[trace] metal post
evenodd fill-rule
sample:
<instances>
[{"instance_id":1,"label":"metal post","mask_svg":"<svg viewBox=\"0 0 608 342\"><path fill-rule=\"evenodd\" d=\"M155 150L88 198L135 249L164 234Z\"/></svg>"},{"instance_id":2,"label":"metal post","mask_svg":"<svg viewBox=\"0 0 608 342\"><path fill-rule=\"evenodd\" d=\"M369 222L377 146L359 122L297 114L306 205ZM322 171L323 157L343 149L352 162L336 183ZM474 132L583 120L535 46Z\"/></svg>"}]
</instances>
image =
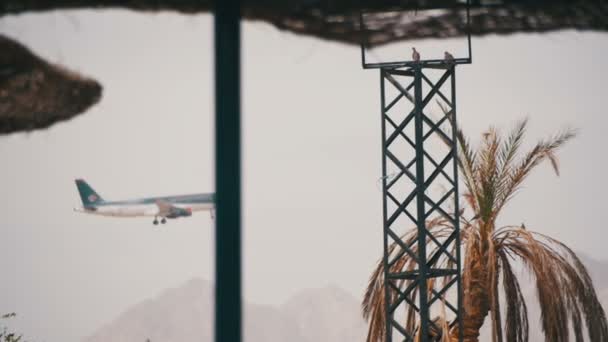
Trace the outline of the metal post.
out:
<instances>
[{"instance_id":1,"label":"metal post","mask_svg":"<svg viewBox=\"0 0 608 342\"><path fill-rule=\"evenodd\" d=\"M386 222L387 218L387 193L386 195L387 187L387 169L385 137L386 135L386 120L384 120L385 110L386 105L385 102L385 79L384 70L380 69L380 73L381 101L381 111L382 117L381 121L382 143L382 170L383 178L382 176L383 196L383 221ZM388 280L389 270L389 244L386 224L383 229L383 241L384 249L383 258L384 278ZM385 324L385 330L386 342L392 342L392 330L390 324ZM384 286L385 303L390 303L390 297L389 299L390 292L389 283L385 281ZM385 305L384 309L387 322L392 321L393 315L389 310L389 305Z\"/></svg>"},{"instance_id":2,"label":"metal post","mask_svg":"<svg viewBox=\"0 0 608 342\"><path fill-rule=\"evenodd\" d=\"M215 342L241 342L241 200L240 131L240 4L238 0L214 1L215 63L215 171L216 193L215 300Z\"/></svg>"},{"instance_id":3,"label":"metal post","mask_svg":"<svg viewBox=\"0 0 608 342\"><path fill-rule=\"evenodd\" d=\"M415 188L416 196L417 218L418 248L418 280L420 309L419 313L420 319L421 342L427 342L429 329L428 325L429 319L429 314L427 281L429 277L427 269L427 256L426 247L427 235L425 213L425 195L426 189L424 169L424 159L423 114L422 87L422 72L420 64L414 67L414 105L415 117L414 121L415 127L415 140L416 145L415 149L416 181Z\"/></svg>"}]
</instances>

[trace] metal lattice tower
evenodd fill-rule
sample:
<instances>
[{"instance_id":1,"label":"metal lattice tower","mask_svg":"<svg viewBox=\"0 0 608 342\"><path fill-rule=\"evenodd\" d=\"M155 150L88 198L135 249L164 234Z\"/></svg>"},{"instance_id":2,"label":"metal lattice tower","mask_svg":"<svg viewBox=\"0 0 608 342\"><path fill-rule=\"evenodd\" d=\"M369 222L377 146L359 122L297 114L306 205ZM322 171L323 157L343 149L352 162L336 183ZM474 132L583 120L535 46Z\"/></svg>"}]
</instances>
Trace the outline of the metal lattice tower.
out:
<instances>
[{"instance_id":1,"label":"metal lattice tower","mask_svg":"<svg viewBox=\"0 0 608 342\"><path fill-rule=\"evenodd\" d=\"M441 341L450 334L449 339L462 341L463 325L462 304L460 217L458 175L458 132L456 114L456 69L458 65L473 63L470 30L470 0L466 0L459 16L466 33L466 48L468 55L463 58L455 58L446 52L443 59L380 62L370 63L366 61L366 42L361 42L361 60L363 69L376 69L380 71L382 151L383 238L384 322L386 341L422 342ZM363 12L360 16L360 30L367 30Z\"/></svg>"},{"instance_id":2,"label":"metal lattice tower","mask_svg":"<svg viewBox=\"0 0 608 342\"><path fill-rule=\"evenodd\" d=\"M380 68L381 85L383 200L384 265L386 330L387 341L415 341L416 335L420 335L420 341L437 341L443 332L441 316L454 332L462 331L461 302L460 252L456 124L455 63L445 62L415 63L403 68ZM407 253L411 262L404 266L402 257ZM441 229L433 229L437 223L441 223ZM391 250L393 242L399 247ZM418 228L409 234L413 227Z\"/></svg>"}]
</instances>

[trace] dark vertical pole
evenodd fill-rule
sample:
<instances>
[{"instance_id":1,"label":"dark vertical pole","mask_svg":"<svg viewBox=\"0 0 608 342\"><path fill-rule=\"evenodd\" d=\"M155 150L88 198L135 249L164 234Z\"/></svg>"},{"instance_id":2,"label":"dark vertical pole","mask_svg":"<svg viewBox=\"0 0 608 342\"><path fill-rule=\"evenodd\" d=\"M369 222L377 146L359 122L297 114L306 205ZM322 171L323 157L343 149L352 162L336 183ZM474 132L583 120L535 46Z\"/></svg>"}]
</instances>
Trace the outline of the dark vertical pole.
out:
<instances>
[{"instance_id":1,"label":"dark vertical pole","mask_svg":"<svg viewBox=\"0 0 608 342\"><path fill-rule=\"evenodd\" d=\"M420 342L428 342L428 330L429 314L427 284L426 245L426 237L425 200L424 196L426 191L424 171L423 118L422 105L422 70L420 64L415 65L415 77L414 81L415 95L415 132L416 152L415 156L416 160L416 191L418 246L419 271L418 278L418 282L420 305Z\"/></svg>"},{"instance_id":2,"label":"dark vertical pole","mask_svg":"<svg viewBox=\"0 0 608 342\"><path fill-rule=\"evenodd\" d=\"M215 342L241 342L241 209L240 124L240 11L239 0L214 1L215 63L215 153L216 209L215 284Z\"/></svg>"},{"instance_id":3,"label":"dark vertical pole","mask_svg":"<svg viewBox=\"0 0 608 342\"><path fill-rule=\"evenodd\" d=\"M467 36L468 48L468 53L469 63L472 63L472 56L471 29L470 8L470 0L467 0L466 15L466 21L467 19L466 27L467 33L466 31Z\"/></svg>"},{"instance_id":4,"label":"dark vertical pole","mask_svg":"<svg viewBox=\"0 0 608 342\"><path fill-rule=\"evenodd\" d=\"M364 38L361 38L362 40L360 44L361 61L362 67L363 68L365 69L366 65L365 54L365 44L363 41ZM365 28L363 18L363 13L361 12L359 13L360 25L360 29L361 33L364 33L365 32Z\"/></svg>"},{"instance_id":5,"label":"dark vertical pole","mask_svg":"<svg viewBox=\"0 0 608 342\"><path fill-rule=\"evenodd\" d=\"M392 342L392 314L389 309L391 307L389 279L389 246L388 237L390 228L387 221L387 171L386 152L387 148L386 139L386 134L385 91L385 70L380 68L381 105L382 155L382 176L383 202L383 226L384 250L383 257L384 279L384 293L385 303L384 307L385 313L385 342Z\"/></svg>"}]
</instances>

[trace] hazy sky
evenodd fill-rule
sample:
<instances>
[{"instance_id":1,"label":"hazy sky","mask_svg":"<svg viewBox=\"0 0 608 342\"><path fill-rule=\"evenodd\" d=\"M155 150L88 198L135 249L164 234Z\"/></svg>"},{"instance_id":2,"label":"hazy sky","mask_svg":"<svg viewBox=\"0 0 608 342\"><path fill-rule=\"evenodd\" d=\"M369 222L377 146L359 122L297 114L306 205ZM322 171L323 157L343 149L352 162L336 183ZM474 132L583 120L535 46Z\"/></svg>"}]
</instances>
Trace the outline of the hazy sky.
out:
<instances>
[{"instance_id":1,"label":"hazy sky","mask_svg":"<svg viewBox=\"0 0 608 342\"><path fill-rule=\"evenodd\" d=\"M0 31L23 42L44 57L94 77L104 84L103 101L83 116L45 131L0 138L0 153L2 157L0 247L0 312L18 311L16 326L33 341L76 341L115 317L129 306L194 277L213 278L213 222L205 213L156 227L147 219L110 219L74 213L71 208L80 204L73 178L85 177L102 196L110 199L213 191L213 82L211 16L188 17L171 14L137 14L121 11L87 12L80 11L0 18ZM243 26L244 262L245 298L258 303L279 304L301 289L336 284L359 298L382 248L381 221L381 194L376 184L381 172L378 72L361 70L358 49L280 32L267 24L249 22ZM569 124L580 129L581 135L561 152L562 174L558 179L546 165L538 169L506 212L503 221L547 233L596 258L608 258L604 240L608 238L605 221L608 163L606 144L605 80L608 76L608 37L602 34L566 32L544 35L474 38L474 65L458 68L459 118L466 131L476 136L491 124L505 129L526 115L531 118L530 140L540 139ZM397 47L409 52L409 43Z\"/></svg>"}]
</instances>

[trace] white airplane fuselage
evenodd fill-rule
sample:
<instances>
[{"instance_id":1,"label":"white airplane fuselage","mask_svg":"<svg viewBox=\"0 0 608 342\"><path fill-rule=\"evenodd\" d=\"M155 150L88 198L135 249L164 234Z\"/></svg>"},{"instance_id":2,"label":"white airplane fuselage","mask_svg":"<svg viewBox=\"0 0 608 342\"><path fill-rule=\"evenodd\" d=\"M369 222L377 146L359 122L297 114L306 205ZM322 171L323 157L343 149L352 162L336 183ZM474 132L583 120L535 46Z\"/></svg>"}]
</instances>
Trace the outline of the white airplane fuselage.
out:
<instances>
[{"instance_id":1,"label":"white airplane fuselage","mask_svg":"<svg viewBox=\"0 0 608 342\"><path fill-rule=\"evenodd\" d=\"M111 217L154 217L153 224L158 224L158 218L161 218L161 223L165 223L167 219L175 219L181 217L190 217L194 211L210 211L213 217L213 212L215 205L214 194L200 194L154 197L122 201L107 201L102 199L91 186L81 179L77 179L76 183L82 202L82 207L75 208L76 211L88 214Z\"/></svg>"},{"instance_id":2,"label":"white airplane fuselage","mask_svg":"<svg viewBox=\"0 0 608 342\"><path fill-rule=\"evenodd\" d=\"M91 208L83 207L76 207L74 211L95 215L113 217L160 217L159 210L157 205L126 204L122 205L109 205ZM175 207L187 210L189 209L193 212L200 211L210 211L214 209L214 205L210 203L209 204L205 203L206 204L180 205L174 205Z\"/></svg>"}]
</instances>

